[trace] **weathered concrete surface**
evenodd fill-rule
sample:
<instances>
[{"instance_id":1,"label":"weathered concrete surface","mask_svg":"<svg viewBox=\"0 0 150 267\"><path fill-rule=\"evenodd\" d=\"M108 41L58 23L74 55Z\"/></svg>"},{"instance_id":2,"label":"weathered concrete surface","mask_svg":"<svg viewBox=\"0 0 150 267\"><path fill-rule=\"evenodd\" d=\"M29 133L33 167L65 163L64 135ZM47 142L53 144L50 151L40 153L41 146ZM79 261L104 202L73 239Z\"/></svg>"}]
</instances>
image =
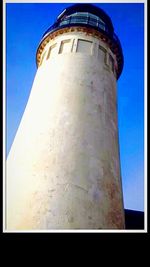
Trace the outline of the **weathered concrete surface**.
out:
<instances>
[{"instance_id":1,"label":"weathered concrete surface","mask_svg":"<svg viewBox=\"0 0 150 267\"><path fill-rule=\"evenodd\" d=\"M81 38L91 40L95 43L91 54L79 53L73 52L58 54L46 61L38 68L26 109L7 160L7 178L6 182L7 186L7 229L11 230L46 229L120 229L124 228L124 215L120 171L120 165L118 141L118 132L116 102L116 79L114 75L103 62L99 59L96 46L101 42L98 39L86 36L82 33L72 33L74 34L59 36L51 42L59 44L61 40L69 38L74 39ZM75 51L75 41L72 50Z\"/></svg>"}]
</instances>

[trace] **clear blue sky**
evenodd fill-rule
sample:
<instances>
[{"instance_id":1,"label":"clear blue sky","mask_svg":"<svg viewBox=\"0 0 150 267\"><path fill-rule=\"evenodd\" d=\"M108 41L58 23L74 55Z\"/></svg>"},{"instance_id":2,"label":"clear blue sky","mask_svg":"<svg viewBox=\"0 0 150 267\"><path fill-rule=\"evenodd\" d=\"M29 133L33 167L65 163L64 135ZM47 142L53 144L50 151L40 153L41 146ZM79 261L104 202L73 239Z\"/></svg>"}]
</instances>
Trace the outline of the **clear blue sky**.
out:
<instances>
[{"instance_id":1,"label":"clear blue sky","mask_svg":"<svg viewBox=\"0 0 150 267\"><path fill-rule=\"evenodd\" d=\"M121 166L124 200L124 205L126 209L140 210L144 211L144 132L144 4L115 3L101 4L94 4L102 8L111 17L116 33L121 41L124 57L124 69L118 81L118 105L119 133ZM36 72L36 64L35 62L36 50L43 34L54 21L60 12L65 8L71 5L68 3L56 4L51 4L29 3L23 4L8 3L6 7L6 95L7 109L6 113L7 139L7 154L8 154L26 105Z\"/></svg>"}]
</instances>

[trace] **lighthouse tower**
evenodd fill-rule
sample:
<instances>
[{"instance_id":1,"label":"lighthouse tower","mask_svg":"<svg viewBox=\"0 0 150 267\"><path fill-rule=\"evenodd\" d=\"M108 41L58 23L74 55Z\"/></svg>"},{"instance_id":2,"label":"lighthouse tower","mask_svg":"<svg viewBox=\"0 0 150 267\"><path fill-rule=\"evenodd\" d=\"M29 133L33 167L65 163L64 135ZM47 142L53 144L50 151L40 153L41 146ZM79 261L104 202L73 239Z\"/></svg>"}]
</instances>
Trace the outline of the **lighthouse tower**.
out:
<instances>
[{"instance_id":1,"label":"lighthouse tower","mask_svg":"<svg viewBox=\"0 0 150 267\"><path fill-rule=\"evenodd\" d=\"M124 229L124 212L121 179L118 134L117 105L117 95L116 82L122 72L123 64L123 55L119 40L114 31L111 20L103 10L91 4L75 4L64 10L58 17L56 21L44 34L36 53L37 71L26 108L7 160L6 195L6 229L11 230L36 230L67 229Z\"/></svg>"}]
</instances>

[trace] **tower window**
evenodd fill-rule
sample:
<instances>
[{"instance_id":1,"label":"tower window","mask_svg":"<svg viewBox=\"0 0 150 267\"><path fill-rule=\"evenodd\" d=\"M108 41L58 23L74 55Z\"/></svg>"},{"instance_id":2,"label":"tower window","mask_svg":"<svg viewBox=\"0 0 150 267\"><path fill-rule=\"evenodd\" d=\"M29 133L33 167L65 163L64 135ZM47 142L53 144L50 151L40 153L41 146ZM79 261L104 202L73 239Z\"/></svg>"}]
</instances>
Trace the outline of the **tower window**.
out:
<instances>
[{"instance_id":1,"label":"tower window","mask_svg":"<svg viewBox=\"0 0 150 267\"><path fill-rule=\"evenodd\" d=\"M63 40L61 43L59 53L66 53L71 51L71 40L69 39L67 40Z\"/></svg>"},{"instance_id":2,"label":"tower window","mask_svg":"<svg viewBox=\"0 0 150 267\"><path fill-rule=\"evenodd\" d=\"M91 54L92 41L91 43L91 41L83 40L79 39L78 41L77 48L77 52L79 52Z\"/></svg>"},{"instance_id":3,"label":"tower window","mask_svg":"<svg viewBox=\"0 0 150 267\"><path fill-rule=\"evenodd\" d=\"M109 64L112 71L114 72L114 60L110 54L109 56Z\"/></svg>"},{"instance_id":4,"label":"tower window","mask_svg":"<svg viewBox=\"0 0 150 267\"><path fill-rule=\"evenodd\" d=\"M55 44L51 46L50 47L48 51L47 59L49 59L49 58L54 56L56 53L56 44Z\"/></svg>"},{"instance_id":5,"label":"tower window","mask_svg":"<svg viewBox=\"0 0 150 267\"><path fill-rule=\"evenodd\" d=\"M105 48L99 45L98 54L98 56L99 60L106 63L106 58L107 52Z\"/></svg>"},{"instance_id":6,"label":"tower window","mask_svg":"<svg viewBox=\"0 0 150 267\"><path fill-rule=\"evenodd\" d=\"M45 50L42 55L41 61L40 64L41 65L44 59L46 52Z\"/></svg>"}]
</instances>

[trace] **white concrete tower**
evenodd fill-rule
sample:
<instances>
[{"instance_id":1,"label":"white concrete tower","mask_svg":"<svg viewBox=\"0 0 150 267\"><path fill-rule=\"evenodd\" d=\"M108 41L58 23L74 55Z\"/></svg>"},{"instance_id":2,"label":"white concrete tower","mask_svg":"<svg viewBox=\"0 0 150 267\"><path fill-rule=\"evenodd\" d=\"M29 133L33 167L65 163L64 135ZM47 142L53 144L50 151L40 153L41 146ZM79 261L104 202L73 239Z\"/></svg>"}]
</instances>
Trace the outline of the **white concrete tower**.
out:
<instances>
[{"instance_id":1,"label":"white concrete tower","mask_svg":"<svg viewBox=\"0 0 150 267\"><path fill-rule=\"evenodd\" d=\"M8 230L71 229L124 229L124 215L123 198L121 182L118 135L116 81L121 73L123 65L123 56L120 43L115 33L110 18L100 9L93 5L87 4L76 4L64 10L58 17L56 21L47 31L44 35L37 50L37 71L29 99L7 161L6 220Z\"/></svg>"}]
</instances>

